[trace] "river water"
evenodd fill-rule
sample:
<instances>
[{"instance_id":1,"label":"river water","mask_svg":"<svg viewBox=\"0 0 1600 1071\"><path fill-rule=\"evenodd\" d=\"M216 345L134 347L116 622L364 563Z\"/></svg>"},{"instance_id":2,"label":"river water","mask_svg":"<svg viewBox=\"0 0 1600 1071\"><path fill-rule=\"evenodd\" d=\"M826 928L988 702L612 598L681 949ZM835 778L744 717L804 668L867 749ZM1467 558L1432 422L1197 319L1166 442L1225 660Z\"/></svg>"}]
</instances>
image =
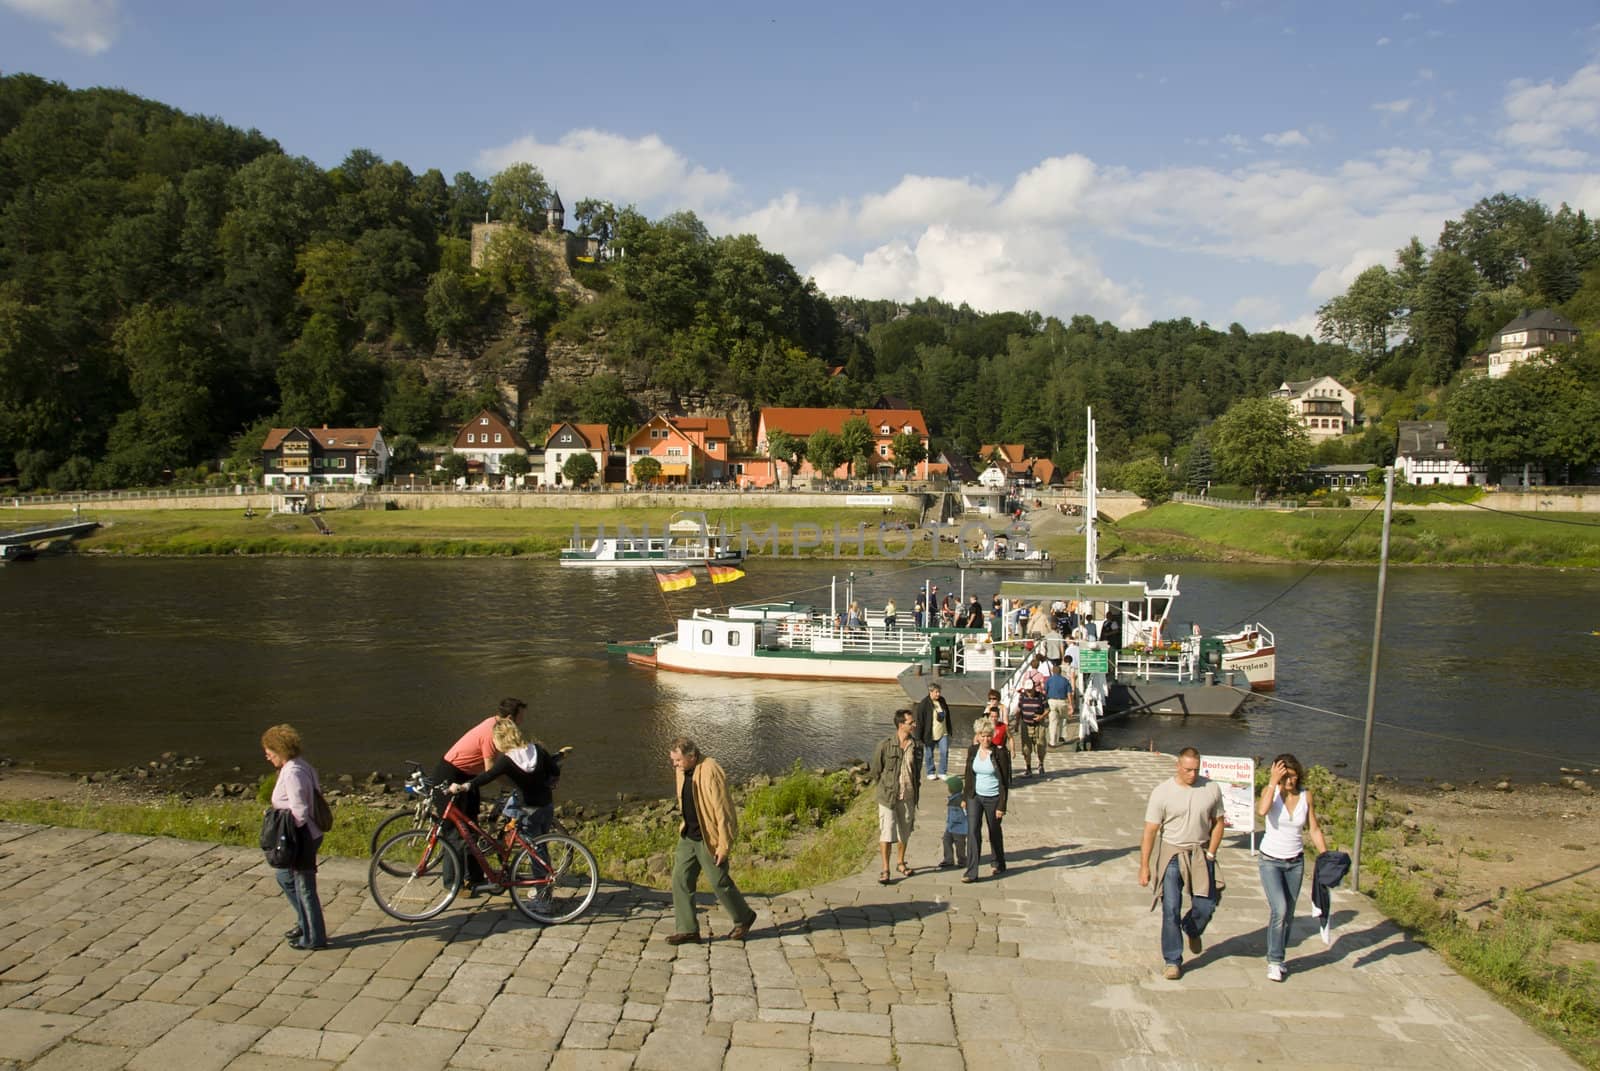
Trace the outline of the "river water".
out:
<instances>
[{"instance_id":1,"label":"river water","mask_svg":"<svg viewBox=\"0 0 1600 1071\"><path fill-rule=\"evenodd\" d=\"M257 743L262 728L286 720L303 730L311 759L326 772L395 771L410 757L431 764L457 736L507 694L529 700L533 733L551 745L576 745L562 788L568 798L599 802L624 792L658 796L670 790L665 744L687 734L737 775L866 759L903 700L896 687L731 680L653 673L606 656L603 643L668 630L674 610L783 595L828 605L830 577L846 577L847 564L756 560L738 583L662 596L647 572L563 570L552 562L512 560L114 559L69 556L0 568L0 632L7 640L0 690L0 753L45 770L88 771L147 761L167 750L204 756L206 781L247 780L264 771ZM1399 779L1553 779L1562 765L1600 766L1600 710L1591 669L1600 650L1600 573L1525 570L1391 569L1372 768ZM1174 621L1218 628L1258 617L1278 635L1278 689L1273 700L1252 699L1241 718L1218 720L1139 716L1107 728L1106 744L1268 757L1282 750L1354 773L1359 760L1376 592L1375 569L1185 565ZM891 595L907 610L924 577L953 590L963 581L951 566L873 563L856 573L856 598L878 606ZM1001 577L967 573L966 592L988 601Z\"/></svg>"}]
</instances>

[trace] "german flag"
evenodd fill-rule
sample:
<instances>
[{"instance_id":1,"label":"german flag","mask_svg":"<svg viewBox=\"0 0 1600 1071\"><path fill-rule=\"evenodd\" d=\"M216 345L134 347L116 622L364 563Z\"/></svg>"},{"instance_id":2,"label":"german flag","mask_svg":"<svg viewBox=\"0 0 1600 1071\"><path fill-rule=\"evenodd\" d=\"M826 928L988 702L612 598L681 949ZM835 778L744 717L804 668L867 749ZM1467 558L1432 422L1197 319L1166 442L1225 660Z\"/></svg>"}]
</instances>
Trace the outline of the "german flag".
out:
<instances>
[{"instance_id":1,"label":"german flag","mask_svg":"<svg viewBox=\"0 0 1600 1071\"><path fill-rule=\"evenodd\" d=\"M655 576L662 591L667 592L690 588L696 585L696 580L690 569L685 568L672 572L666 572L656 571Z\"/></svg>"},{"instance_id":2,"label":"german flag","mask_svg":"<svg viewBox=\"0 0 1600 1071\"><path fill-rule=\"evenodd\" d=\"M733 582L741 578L745 575L743 571L736 567L708 563L707 568L710 579L713 584L720 584Z\"/></svg>"}]
</instances>

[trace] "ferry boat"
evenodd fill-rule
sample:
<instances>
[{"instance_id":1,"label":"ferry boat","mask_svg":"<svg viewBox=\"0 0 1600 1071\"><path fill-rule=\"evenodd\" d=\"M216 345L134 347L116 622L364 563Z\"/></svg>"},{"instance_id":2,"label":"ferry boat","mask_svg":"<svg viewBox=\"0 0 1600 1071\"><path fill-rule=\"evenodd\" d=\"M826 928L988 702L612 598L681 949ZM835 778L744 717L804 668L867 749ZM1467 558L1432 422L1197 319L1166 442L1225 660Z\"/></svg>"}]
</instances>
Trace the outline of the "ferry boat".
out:
<instances>
[{"instance_id":1,"label":"ferry boat","mask_svg":"<svg viewBox=\"0 0 1600 1071\"><path fill-rule=\"evenodd\" d=\"M737 677L893 684L905 670L942 658L969 636L987 635L982 629L913 627L901 616L891 628L879 613L868 612L859 624L845 623L836 612L825 613L809 604L777 601L741 604L722 610L699 609L677 620L675 629L643 641L607 644L609 653L625 656L631 664L667 671Z\"/></svg>"},{"instance_id":2,"label":"ferry boat","mask_svg":"<svg viewBox=\"0 0 1600 1071\"><path fill-rule=\"evenodd\" d=\"M1168 622L1179 591L1179 575L1169 573L1156 585L1144 581L1106 582L1099 575L1096 528L1096 442L1092 410L1088 417L1088 451L1085 467L1085 577L1077 583L1003 581L1000 598L1038 603L1046 609L1055 602L1075 603L1098 622L1118 619L1121 638L1114 654L1103 641L1081 645L1080 694L1101 708L1102 718L1137 712L1185 715L1232 716L1253 691L1271 690L1275 685L1276 649L1274 634L1258 621L1228 632L1206 635L1196 627L1187 635L1175 635ZM995 643L966 641L951 648L949 660L933 660L907 669L899 677L904 692L915 700L925 695L930 676L940 680L944 697L953 706L981 708L991 687L1009 703L1028 668L1037 638L1003 636Z\"/></svg>"},{"instance_id":3,"label":"ferry boat","mask_svg":"<svg viewBox=\"0 0 1600 1071\"><path fill-rule=\"evenodd\" d=\"M678 567L709 564L736 565L744 560L743 548L721 528L709 523L704 513L686 511L673 514L664 527L651 532L648 525L638 532L622 525L611 532L603 528L591 539L576 532L568 547L559 552L561 566L619 568Z\"/></svg>"}]
</instances>

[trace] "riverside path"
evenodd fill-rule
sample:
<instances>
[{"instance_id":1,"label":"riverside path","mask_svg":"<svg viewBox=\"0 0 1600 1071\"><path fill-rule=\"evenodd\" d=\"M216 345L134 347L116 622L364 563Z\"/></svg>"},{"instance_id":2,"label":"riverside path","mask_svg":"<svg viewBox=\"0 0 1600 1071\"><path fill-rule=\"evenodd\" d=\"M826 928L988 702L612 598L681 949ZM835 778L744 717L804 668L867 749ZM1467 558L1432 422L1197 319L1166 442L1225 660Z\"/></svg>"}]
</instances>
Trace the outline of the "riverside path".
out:
<instances>
[{"instance_id":1,"label":"riverside path","mask_svg":"<svg viewBox=\"0 0 1600 1071\"><path fill-rule=\"evenodd\" d=\"M862 1068L1228 1068L1291 1061L1299 1067L1574 1068L1561 1051L1345 890L1334 894L1334 944L1325 950L1308 918L1296 923L1285 984L1268 982L1264 964L1265 902L1248 851L1228 843L1221 857L1228 888L1199 956L1190 956L1181 982L1163 981L1150 894L1135 883L1144 798L1174 768L1171 757L1128 752L1059 755L1047 778L1019 780L1006 821L1009 873L968 886L936 868L945 790L928 781L909 858L919 872L888 887L878 885L876 855L856 877L772 899L750 898L760 915L750 941L669 947L670 896L633 887L603 886L596 908L578 924L545 928L526 922L501 896L465 902L428 923L400 925L370 904L361 861L327 861L319 881L334 948L308 955L284 947L289 911L258 851L163 839L0 823L0 1067L186 1071L211 1068L550 1069ZM730 924L706 898L716 933Z\"/></svg>"}]
</instances>

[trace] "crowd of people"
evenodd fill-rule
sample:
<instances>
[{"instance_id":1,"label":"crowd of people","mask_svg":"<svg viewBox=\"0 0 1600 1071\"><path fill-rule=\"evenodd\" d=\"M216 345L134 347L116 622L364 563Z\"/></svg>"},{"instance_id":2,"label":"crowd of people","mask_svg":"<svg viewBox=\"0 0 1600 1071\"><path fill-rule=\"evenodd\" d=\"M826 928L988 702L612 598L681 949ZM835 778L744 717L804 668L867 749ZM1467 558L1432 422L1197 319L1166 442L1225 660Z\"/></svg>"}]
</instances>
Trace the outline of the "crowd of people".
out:
<instances>
[{"instance_id":1,"label":"crowd of people","mask_svg":"<svg viewBox=\"0 0 1600 1071\"><path fill-rule=\"evenodd\" d=\"M994 690L972 726L958 774L950 774L948 756L956 727L937 681L915 707L894 711L893 732L876 747L869 765L878 816L881 885L917 872L907 855L924 780L943 780L946 793L940 869L960 868L962 883L979 882L984 843L988 839L991 880L1007 873L1004 821L1014 780L1013 746L1022 750L1025 777L1045 773L1048 749L1062 745L1059 729L1071 716L1070 652L1051 670L1040 656L1040 680L1029 680L1009 710ZM1192 746L1178 753L1174 775L1149 793L1139 851L1138 884L1152 889L1152 908L1159 908L1162 975L1173 982L1182 977L1184 948L1197 956L1224 887L1214 867L1225 829L1221 786L1201 776L1201 756ZM737 811L722 767L685 736L668 746L678 813L678 841L671 875L675 929L664 938L672 946L703 941L693 897L702 874L732 925L724 939L743 941L757 918L730 875L730 857L738 835ZM1255 809L1266 825L1257 864L1269 911L1266 933L1267 977L1283 982L1289 934L1305 875L1304 844L1308 835L1319 853L1314 875L1313 912L1326 915L1328 891L1349 867L1348 855L1331 851L1299 761L1290 753L1275 758ZM545 832L551 825L561 754L525 737L519 725L527 703L508 697L494 714L471 726L440 759L434 774L465 817L477 822L481 787L502 777L515 788L508 811L529 837ZM276 870L277 881L293 911L295 924L284 936L295 951L314 951L330 945L316 884L317 858L330 817L315 768L304 756L301 736L291 725L275 725L261 735L264 757L278 772L270 803L299 831L297 852ZM465 890L469 896L491 891L471 852Z\"/></svg>"}]
</instances>

